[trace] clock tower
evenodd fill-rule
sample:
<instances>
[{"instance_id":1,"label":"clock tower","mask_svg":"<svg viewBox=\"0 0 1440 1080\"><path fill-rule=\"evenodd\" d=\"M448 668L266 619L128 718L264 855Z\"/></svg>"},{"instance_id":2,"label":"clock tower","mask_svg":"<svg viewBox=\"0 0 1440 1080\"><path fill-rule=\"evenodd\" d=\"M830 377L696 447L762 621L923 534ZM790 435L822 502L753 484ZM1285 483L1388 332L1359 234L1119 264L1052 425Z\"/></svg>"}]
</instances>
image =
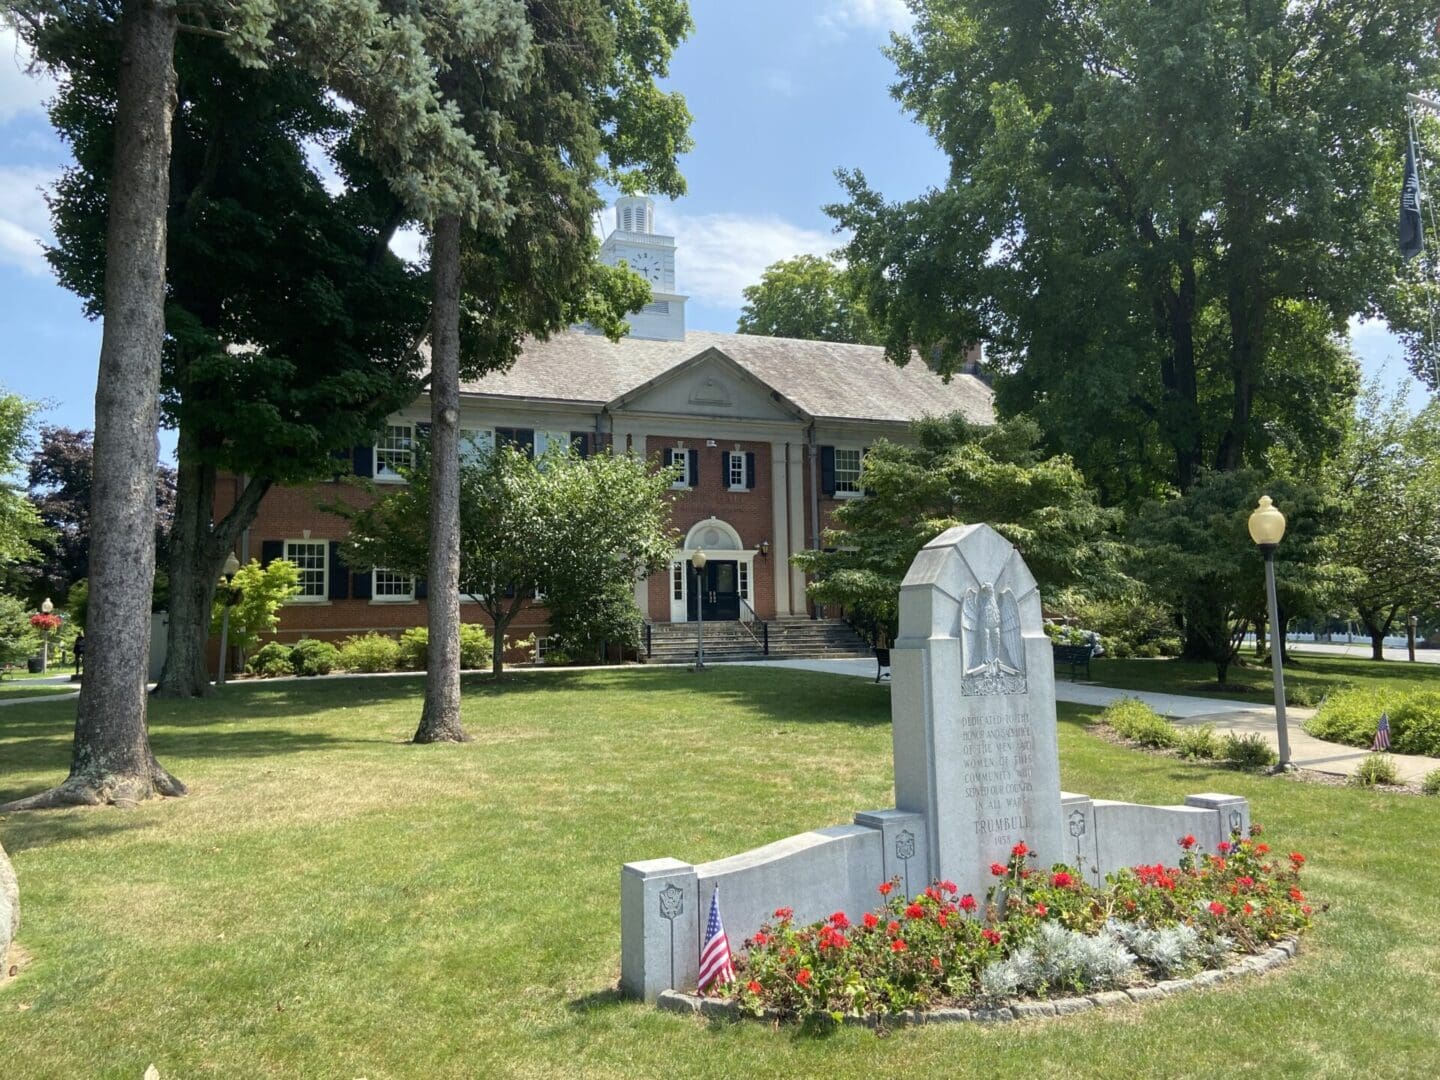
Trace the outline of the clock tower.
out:
<instances>
[{"instance_id":1,"label":"clock tower","mask_svg":"<svg viewBox=\"0 0 1440 1080\"><path fill-rule=\"evenodd\" d=\"M627 196L617 199L615 206L615 228L603 242L600 254L601 261L609 265L617 265L623 260L631 270L649 280L653 299L639 312L628 317L632 338L660 340L685 340L684 305L687 297L675 293L675 242L672 236L654 233L654 201L647 196Z\"/></svg>"}]
</instances>

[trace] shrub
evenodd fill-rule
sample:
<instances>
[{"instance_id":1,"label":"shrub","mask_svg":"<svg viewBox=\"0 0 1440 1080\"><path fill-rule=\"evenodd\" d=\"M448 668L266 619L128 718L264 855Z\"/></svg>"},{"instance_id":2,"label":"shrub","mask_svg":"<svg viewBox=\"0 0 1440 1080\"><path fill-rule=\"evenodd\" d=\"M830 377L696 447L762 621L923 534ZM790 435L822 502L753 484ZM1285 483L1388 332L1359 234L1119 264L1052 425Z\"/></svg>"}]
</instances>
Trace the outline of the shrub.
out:
<instances>
[{"instance_id":1,"label":"shrub","mask_svg":"<svg viewBox=\"0 0 1440 1080\"><path fill-rule=\"evenodd\" d=\"M328 675L339 663L339 650L329 642L312 639L301 639L291 650L289 660L295 674L302 676Z\"/></svg>"},{"instance_id":2,"label":"shrub","mask_svg":"<svg viewBox=\"0 0 1440 1080\"><path fill-rule=\"evenodd\" d=\"M1394 710L1390 713L1393 748L1396 752L1429 756L1440 756L1440 692L1425 691L1411 694L1395 706Z\"/></svg>"},{"instance_id":3,"label":"shrub","mask_svg":"<svg viewBox=\"0 0 1440 1080\"><path fill-rule=\"evenodd\" d=\"M339 666L347 670L366 673L393 671L400 667L400 646L394 638L378 633L371 633L349 637L342 644L339 651Z\"/></svg>"},{"instance_id":4,"label":"shrub","mask_svg":"<svg viewBox=\"0 0 1440 1080\"><path fill-rule=\"evenodd\" d=\"M1178 737L1174 727L1145 703L1135 698L1121 698L1110 705L1100 714L1099 722L1108 726L1122 737L1151 748L1167 748L1175 745Z\"/></svg>"},{"instance_id":5,"label":"shrub","mask_svg":"<svg viewBox=\"0 0 1440 1080\"><path fill-rule=\"evenodd\" d=\"M1147 642L1137 645L1134 649L1134 655L1139 658L1151 659L1160 657L1160 648L1157 642Z\"/></svg>"},{"instance_id":6,"label":"shrub","mask_svg":"<svg viewBox=\"0 0 1440 1080\"><path fill-rule=\"evenodd\" d=\"M1354 746L1367 748L1372 745L1380 715L1386 712L1390 719L1392 749L1398 752L1440 757L1440 691L1410 692L1353 688L1337 692L1326 697L1318 713L1305 726L1305 730L1315 737Z\"/></svg>"},{"instance_id":7,"label":"shrub","mask_svg":"<svg viewBox=\"0 0 1440 1080\"><path fill-rule=\"evenodd\" d=\"M278 642L270 642L259 649L248 661L247 668L251 673L263 677L289 676L295 673L290 660L291 648Z\"/></svg>"},{"instance_id":8,"label":"shrub","mask_svg":"<svg viewBox=\"0 0 1440 1080\"><path fill-rule=\"evenodd\" d=\"M1177 636L1168 636L1158 639L1156 643L1162 656L1172 658L1181 656L1183 645L1181 639Z\"/></svg>"},{"instance_id":9,"label":"shrub","mask_svg":"<svg viewBox=\"0 0 1440 1080\"><path fill-rule=\"evenodd\" d=\"M1433 796L1440 795L1440 769L1435 769L1425 775L1421 783L1421 788L1422 794Z\"/></svg>"},{"instance_id":10,"label":"shrub","mask_svg":"<svg viewBox=\"0 0 1440 1080\"><path fill-rule=\"evenodd\" d=\"M460 628L461 667L467 669L482 669L490 667L493 659L493 636L480 624L462 624Z\"/></svg>"},{"instance_id":11,"label":"shrub","mask_svg":"<svg viewBox=\"0 0 1440 1080\"><path fill-rule=\"evenodd\" d=\"M1393 760L1387 754L1373 753L1365 758L1350 779L1353 784L1363 787L1372 787L1378 785L1395 785L1399 783L1398 773Z\"/></svg>"},{"instance_id":12,"label":"shrub","mask_svg":"<svg viewBox=\"0 0 1440 1080\"><path fill-rule=\"evenodd\" d=\"M1177 729L1177 739L1176 748L1181 758L1213 760L1221 756L1222 749L1221 742L1217 735L1213 724L1206 723L1200 726L1182 726Z\"/></svg>"},{"instance_id":13,"label":"shrub","mask_svg":"<svg viewBox=\"0 0 1440 1080\"><path fill-rule=\"evenodd\" d=\"M399 664L401 668L409 670L425 670L427 666L428 638L428 627L420 626L408 629L401 634L398 642Z\"/></svg>"},{"instance_id":14,"label":"shrub","mask_svg":"<svg viewBox=\"0 0 1440 1080\"><path fill-rule=\"evenodd\" d=\"M1285 697L1287 705L1306 708L1314 707L1320 700L1319 696L1311 686L1303 685L1286 685L1285 690Z\"/></svg>"},{"instance_id":15,"label":"shrub","mask_svg":"<svg viewBox=\"0 0 1440 1080\"><path fill-rule=\"evenodd\" d=\"M1227 763L1245 769L1255 769L1273 767L1278 761L1278 755L1257 732L1243 735L1228 732L1222 741L1221 755Z\"/></svg>"}]
</instances>

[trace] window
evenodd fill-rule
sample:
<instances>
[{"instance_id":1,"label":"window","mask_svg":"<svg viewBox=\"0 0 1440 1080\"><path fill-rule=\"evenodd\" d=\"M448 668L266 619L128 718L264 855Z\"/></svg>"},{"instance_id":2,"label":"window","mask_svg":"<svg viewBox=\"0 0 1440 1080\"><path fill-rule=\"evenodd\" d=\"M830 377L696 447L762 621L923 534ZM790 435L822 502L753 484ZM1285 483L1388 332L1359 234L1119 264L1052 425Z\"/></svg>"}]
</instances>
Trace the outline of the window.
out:
<instances>
[{"instance_id":1,"label":"window","mask_svg":"<svg viewBox=\"0 0 1440 1080\"><path fill-rule=\"evenodd\" d=\"M834 452L835 456L835 493L842 497L860 495L862 491L860 485L862 450L854 448L843 448L837 447Z\"/></svg>"},{"instance_id":2,"label":"window","mask_svg":"<svg viewBox=\"0 0 1440 1080\"><path fill-rule=\"evenodd\" d=\"M297 601L325 600L327 596L328 541L294 541L286 540L284 546L284 558L296 565L299 572L300 591L293 599Z\"/></svg>"},{"instance_id":3,"label":"window","mask_svg":"<svg viewBox=\"0 0 1440 1080\"><path fill-rule=\"evenodd\" d=\"M372 596L375 601L409 601L414 599L414 578L410 575L397 572L382 568L373 569Z\"/></svg>"},{"instance_id":4,"label":"window","mask_svg":"<svg viewBox=\"0 0 1440 1080\"><path fill-rule=\"evenodd\" d=\"M459 448L461 463L473 463L482 459L494 447L494 433L491 429L471 430L462 429L460 433Z\"/></svg>"},{"instance_id":5,"label":"window","mask_svg":"<svg viewBox=\"0 0 1440 1080\"><path fill-rule=\"evenodd\" d=\"M690 476L689 461L689 452L684 449L676 448L667 448L666 453L666 464L670 467L679 469L678 478L670 485L675 489L686 489L692 487L694 478Z\"/></svg>"},{"instance_id":6,"label":"window","mask_svg":"<svg viewBox=\"0 0 1440 1080\"><path fill-rule=\"evenodd\" d=\"M548 635L543 635L537 632L535 636L534 659L536 663L543 663L551 651L551 637Z\"/></svg>"},{"instance_id":7,"label":"window","mask_svg":"<svg viewBox=\"0 0 1440 1080\"><path fill-rule=\"evenodd\" d=\"M567 431L536 431L534 438L534 456L537 461L553 448L558 448L562 450L572 444L571 434Z\"/></svg>"},{"instance_id":8,"label":"window","mask_svg":"<svg viewBox=\"0 0 1440 1080\"><path fill-rule=\"evenodd\" d=\"M750 601L749 576L750 564L744 561L738 562L738 578L739 596L746 601Z\"/></svg>"},{"instance_id":9,"label":"window","mask_svg":"<svg viewBox=\"0 0 1440 1080\"><path fill-rule=\"evenodd\" d=\"M744 452L727 452L727 473L729 490L743 490L747 489L746 458Z\"/></svg>"},{"instance_id":10,"label":"window","mask_svg":"<svg viewBox=\"0 0 1440 1080\"><path fill-rule=\"evenodd\" d=\"M677 601L684 600L684 589L685 563L679 561L672 563L671 573L672 583L672 598Z\"/></svg>"},{"instance_id":11,"label":"window","mask_svg":"<svg viewBox=\"0 0 1440 1080\"><path fill-rule=\"evenodd\" d=\"M389 424L375 447L374 475L376 479L384 479L395 480L400 478L399 469L408 468L413 464L414 446L414 427L409 424Z\"/></svg>"}]
</instances>

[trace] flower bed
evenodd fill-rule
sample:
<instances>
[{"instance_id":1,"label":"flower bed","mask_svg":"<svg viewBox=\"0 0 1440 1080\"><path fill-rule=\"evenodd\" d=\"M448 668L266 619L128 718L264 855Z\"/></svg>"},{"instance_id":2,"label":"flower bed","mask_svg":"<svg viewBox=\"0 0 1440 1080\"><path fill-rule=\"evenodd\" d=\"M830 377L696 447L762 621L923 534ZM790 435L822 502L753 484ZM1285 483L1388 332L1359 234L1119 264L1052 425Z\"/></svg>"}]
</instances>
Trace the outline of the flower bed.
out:
<instances>
[{"instance_id":1,"label":"flower bed","mask_svg":"<svg viewBox=\"0 0 1440 1080\"><path fill-rule=\"evenodd\" d=\"M1141 866L1111 874L1100 887L1089 885L1078 870L1062 863L1041 871L1024 843L1016 845L1007 863L991 866L995 880L983 903L940 881L911 899L897 894L895 880L879 885L880 905L854 923L839 911L823 922L799 927L786 907L746 943L746 953L737 959L737 982L714 990L727 1012L815 1023L927 1016L941 1009L965 1013L952 1019L998 1019L1078 1011L1098 1004L1158 997L1180 987L1217 981L1235 970L1269 967L1293 954L1296 938L1309 927L1313 909L1300 888L1301 853L1275 858L1255 825L1249 837L1222 843L1213 855L1196 852L1194 837L1180 837L1178 866Z\"/></svg>"}]
</instances>

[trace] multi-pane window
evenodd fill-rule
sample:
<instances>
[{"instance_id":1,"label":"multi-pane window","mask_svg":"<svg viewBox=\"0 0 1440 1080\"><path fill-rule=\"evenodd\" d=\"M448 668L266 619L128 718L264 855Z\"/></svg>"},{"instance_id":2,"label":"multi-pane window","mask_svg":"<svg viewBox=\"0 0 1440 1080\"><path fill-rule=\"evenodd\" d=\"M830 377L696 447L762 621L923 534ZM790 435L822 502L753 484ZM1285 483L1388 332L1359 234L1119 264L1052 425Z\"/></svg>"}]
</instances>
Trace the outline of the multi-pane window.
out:
<instances>
[{"instance_id":1,"label":"multi-pane window","mask_svg":"<svg viewBox=\"0 0 1440 1080\"><path fill-rule=\"evenodd\" d=\"M462 462L469 463L479 461L493 449L494 443L494 433L491 429L473 430L462 430L460 432L459 446L460 458Z\"/></svg>"},{"instance_id":2,"label":"multi-pane window","mask_svg":"<svg viewBox=\"0 0 1440 1080\"><path fill-rule=\"evenodd\" d=\"M745 600L750 600L750 589L749 576L750 564L744 561L738 562L738 584L740 597Z\"/></svg>"},{"instance_id":3,"label":"multi-pane window","mask_svg":"<svg viewBox=\"0 0 1440 1080\"><path fill-rule=\"evenodd\" d=\"M382 568L373 569L372 598L378 601L406 601L414 599L414 580L413 576Z\"/></svg>"},{"instance_id":4,"label":"multi-pane window","mask_svg":"<svg viewBox=\"0 0 1440 1080\"><path fill-rule=\"evenodd\" d=\"M666 452L666 462L667 466L678 469L678 477L672 484L672 488L691 488L693 479L689 474L689 455L685 449L669 448Z\"/></svg>"},{"instance_id":5,"label":"multi-pane window","mask_svg":"<svg viewBox=\"0 0 1440 1080\"><path fill-rule=\"evenodd\" d=\"M859 495L862 490L860 486L862 451L857 448L845 448L837 447L834 452L835 458L835 490L838 495Z\"/></svg>"},{"instance_id":6,"label":"multi-pane window","mask_svg":"<svg viewBox=\"0 0 1440 1080\"><path fill-rule=\"evenodd\" d=\"M746 463L746 455L742 452L727 452L727 467L728 485L731 490L742 490L747 488Z\"/></svg>"},{"instance_id":7,"label":"multi-pane window","mask_svg":"<svg viewBox=\"0 0 1440 1080\"><path fill-rule=\"evenodd\" d=\"M284 557L298 568L300 590L293 599L299 600L324 600L327 596L328 541L292 541L286 540L285 544Z\"/></svg>"},{"instance_id":8,"label":"multi-pane window","mask_svg":"<svg viewBox=\"0 0 1440 1080\"><path fill-rule=\"evenodd\" d=\"M409 424L388 424L375 448L374 474L376 478L398 479L402 468L412 467L414 456L414 427Z\"/></svg>"},{"instance_id":9,"label":"multi-pane window","mask_svg":"<svg viewBox=\"0 0 1440 1080\"><path fill-rule=\"evenodd\" d=\"M685 563L677 561L672 563L671 573L672 581L672 598L677 601L684 600L684 585Z\"/></svg>"}]
</instances>

